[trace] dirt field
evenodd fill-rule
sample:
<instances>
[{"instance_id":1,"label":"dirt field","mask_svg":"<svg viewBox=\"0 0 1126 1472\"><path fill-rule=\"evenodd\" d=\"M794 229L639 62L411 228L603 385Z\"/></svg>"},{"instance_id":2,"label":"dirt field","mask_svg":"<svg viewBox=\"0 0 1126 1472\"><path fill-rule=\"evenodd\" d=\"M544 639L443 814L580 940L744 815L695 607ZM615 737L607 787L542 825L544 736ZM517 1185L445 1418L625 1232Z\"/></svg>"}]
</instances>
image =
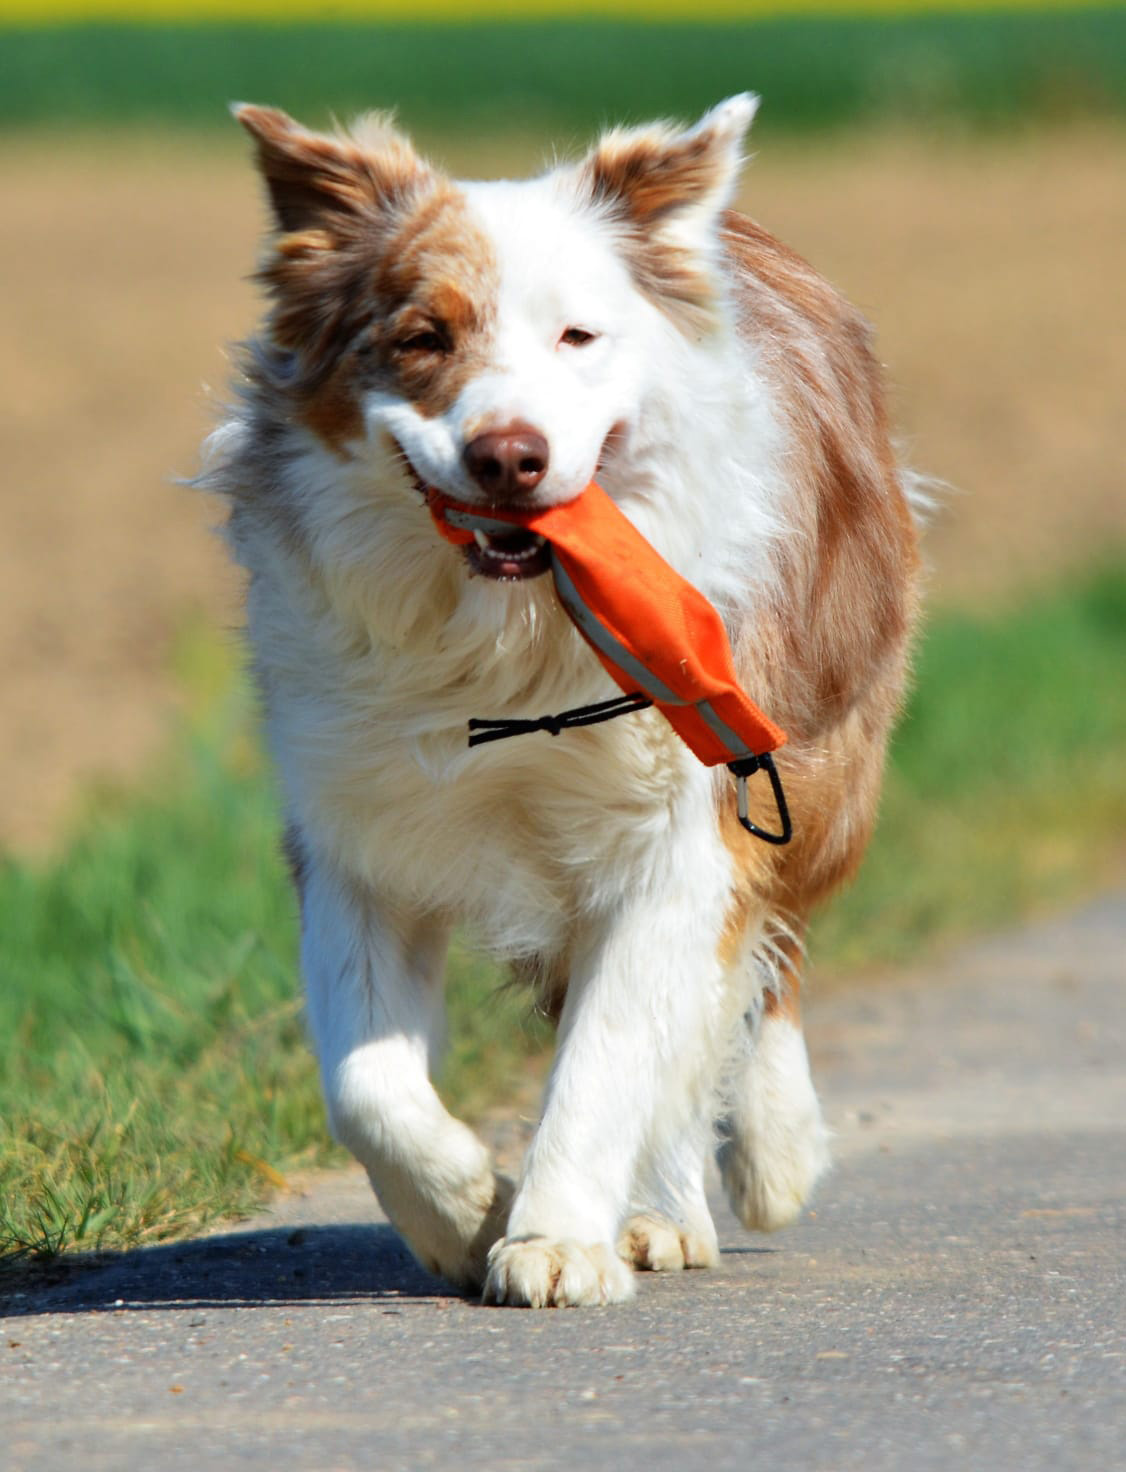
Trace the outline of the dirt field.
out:
<instances>
[{"instance_id":1,"label":"dirt field","mask_svg":"<svg viewBox=\"0 0 1126 1472\"><path fill-rule=\"evenodd\" d=\"M59 832L79 786L95 774L128 779L158 745L175 695L166 669L169 640L182 621L196 613L234 624L238 589L208 528L213 509L170 481L195 469L195 447L209 421L208 388L221 391L227 371L220 345L245 333L255 317L254 295L244 279L252 264L261 212L242 154L158 141L62 142L9 137L0 156L0 262L6 349L0 368L5 474L0 485L0 657L4 695L0 740L0 843L35 847ZM742 204L843 286L875 321L897 391L898 415L913 461L959 488L929 537L935 597L988 600L1126 540L1126 494L1120 433L1126 380L1126 300L1121 255L1126 234L1126 135L1106 129L993 141L842 139L827 145L773 147L750 169ZM490 173L498 154L464 149L451 160L458 169Z\"/></svg>"}]
</instances>

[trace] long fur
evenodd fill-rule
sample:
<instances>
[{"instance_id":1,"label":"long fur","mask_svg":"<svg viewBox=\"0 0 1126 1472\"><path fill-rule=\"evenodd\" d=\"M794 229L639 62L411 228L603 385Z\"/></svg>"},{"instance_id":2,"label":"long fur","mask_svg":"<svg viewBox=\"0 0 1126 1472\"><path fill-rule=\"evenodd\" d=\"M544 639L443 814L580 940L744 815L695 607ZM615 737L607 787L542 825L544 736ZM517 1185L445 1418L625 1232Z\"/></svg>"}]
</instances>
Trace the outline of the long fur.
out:
<instances>
[{"instance_id":1,"label":"long fur","mask_svg":"<svg viewBox=\"0 0 1126 1472\"><path fill-rule=\"evenodd\" d=\"M271 310L245 357L239 404L209 442L201 483L229 501L229 545L249 574L248 633L290 824L288 845L303 897L303 965L331 1123L367 1168L388 1213L426 1265L501 1302L609 1302L633 1291L629 1266L708 1265L716 1251L702 1181L718 1115L728 1193L747 1224L772 1228L793 1216L825 1162L824 1136L799 1029L800 938L811 908L856 869L874 820L886 738L900 698L915 600L915 530L889 434L868 327L805 262L729 207L754 99L731 98L687 131L664 125L607 135L586 159L527 182L455 185L423 161L384 118L350 135L313 135L273 109L242 107L275 215L260 269ZM531 424L551 446L538 504L570 500L595 474L653 545L724 612L747 690L791 735L780 759L797 831L789 849L766 849L737 826L731 780L704 770L652 711L600 727L467 750L468 717L543 714L616 693L542 579L506 582L480 576L433 532L417 486L482 501L462 454L475 434ZM442 1108L427 1075L441 1025L443 947L455 923L541 984L561 1031L540 1128L517 1186L495 1177L483 1146Z\"/></svg>"}]
</instances>

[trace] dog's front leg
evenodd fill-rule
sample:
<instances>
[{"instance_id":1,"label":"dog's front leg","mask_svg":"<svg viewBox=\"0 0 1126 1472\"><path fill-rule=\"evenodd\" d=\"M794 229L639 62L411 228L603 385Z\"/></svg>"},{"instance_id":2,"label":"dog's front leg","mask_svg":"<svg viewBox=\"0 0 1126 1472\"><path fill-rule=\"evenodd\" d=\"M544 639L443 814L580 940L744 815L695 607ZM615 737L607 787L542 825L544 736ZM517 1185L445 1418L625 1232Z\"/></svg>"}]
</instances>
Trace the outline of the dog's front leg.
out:
<instances>
[{"instance_id":1,"label":"dog's front leg","mask_svg":"<svg viewBox=\"0 0 1126 1472\"><path fill-rule=\"evenodd\" d=\"M707 812L702 810L689 838L667 846L630 896L590 929L577 948L541 1125L529 1153L504 1240L492 1249L485 1297L494 1301L535 1306L616 1302L633 1295L633 1275L617 1252L618 1234L629 1208L639 1162L661 1152L661 1142L684 1134L699 1143L701 1121L708 1118L732 1000L718 952L731 881L730 863Z\"/></svg>"},{"instance_id":2,"label":"dog's front leg","mask_svg":"<svg viewBox=\"0 0 1126 1472\"><path fill-rule=\"evenodd\" d=\"M305 876L302 899L302 960L307 989L309 1021L319 1055L326 1104L333 1133L364 1165L383 1208L423 1266L463 1287L482 1285L488 1248L503 1232L512 1184L494 1173L488 1151L468 1127L448 1114L429 1081L429 1061L441 1038L443 1019L443 974L449 929L431 917L395 913L349 881L314 862Z\"/></svg>"}]
</instances>

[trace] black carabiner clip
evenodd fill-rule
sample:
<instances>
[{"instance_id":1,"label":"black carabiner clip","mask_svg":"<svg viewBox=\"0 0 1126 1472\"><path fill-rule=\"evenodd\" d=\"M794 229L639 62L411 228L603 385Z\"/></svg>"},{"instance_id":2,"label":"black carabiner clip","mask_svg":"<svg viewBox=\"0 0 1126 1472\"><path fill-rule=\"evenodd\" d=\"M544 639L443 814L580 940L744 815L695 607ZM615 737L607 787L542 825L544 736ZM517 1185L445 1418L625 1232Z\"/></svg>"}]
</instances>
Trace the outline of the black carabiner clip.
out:
<instances>
[{"instance_id":1,"label":"black carabiner clip","mask_svg":"<svg viewBox=\"0 0 1126 1472\"><path fill-rule=\"evenodd\" d=\"M737 814L739 822L749 833L767 843L778 846L786 845L791 841L793 834L792 822L781 781L770 752L759 756L751 755L728 764L728 768L737 779ZM747 779L759 770L764 770L769 778L782 830L777 833L768 832L751 821L748 815Z\"/></svg>"}]
</instances>

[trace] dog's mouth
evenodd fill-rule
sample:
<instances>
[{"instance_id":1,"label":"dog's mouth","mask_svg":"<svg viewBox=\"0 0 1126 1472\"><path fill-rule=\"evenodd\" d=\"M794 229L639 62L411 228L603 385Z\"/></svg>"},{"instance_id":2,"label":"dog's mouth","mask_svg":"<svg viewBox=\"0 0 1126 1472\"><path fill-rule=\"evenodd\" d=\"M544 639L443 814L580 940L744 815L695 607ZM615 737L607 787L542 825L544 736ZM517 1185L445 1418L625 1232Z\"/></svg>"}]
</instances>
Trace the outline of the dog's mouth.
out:
<instances>
[{"instance_id":1,"label":"dog's mouth","mask_svg":"<svg viewBox=\"0 0 1126 1472\"><path fill-rule=\"evenodd\" d=\"M501 581L519 581L537 577L551 570L550 544L540 535L514 527L511 532L498 533L474 532L475 541L462 550L471 571L491 579ZM416 489L425 499L431 489L418 473L401 447L397 446L404 465Z\"/></svg>"},{"instance_id":2,"label":"dog's mouth","mask_svg":"<svg viewBox=\"0 0 1126 1472\"><path fill-rule=\"evenodd\" d=\"M474 532L475 542L464 549L467 561L475 572L495 580L522 580L539 576L550 570L550 547L545 538L532 532L515 529L510 533L496 533Z\"/></svg>"}]
</instances>

